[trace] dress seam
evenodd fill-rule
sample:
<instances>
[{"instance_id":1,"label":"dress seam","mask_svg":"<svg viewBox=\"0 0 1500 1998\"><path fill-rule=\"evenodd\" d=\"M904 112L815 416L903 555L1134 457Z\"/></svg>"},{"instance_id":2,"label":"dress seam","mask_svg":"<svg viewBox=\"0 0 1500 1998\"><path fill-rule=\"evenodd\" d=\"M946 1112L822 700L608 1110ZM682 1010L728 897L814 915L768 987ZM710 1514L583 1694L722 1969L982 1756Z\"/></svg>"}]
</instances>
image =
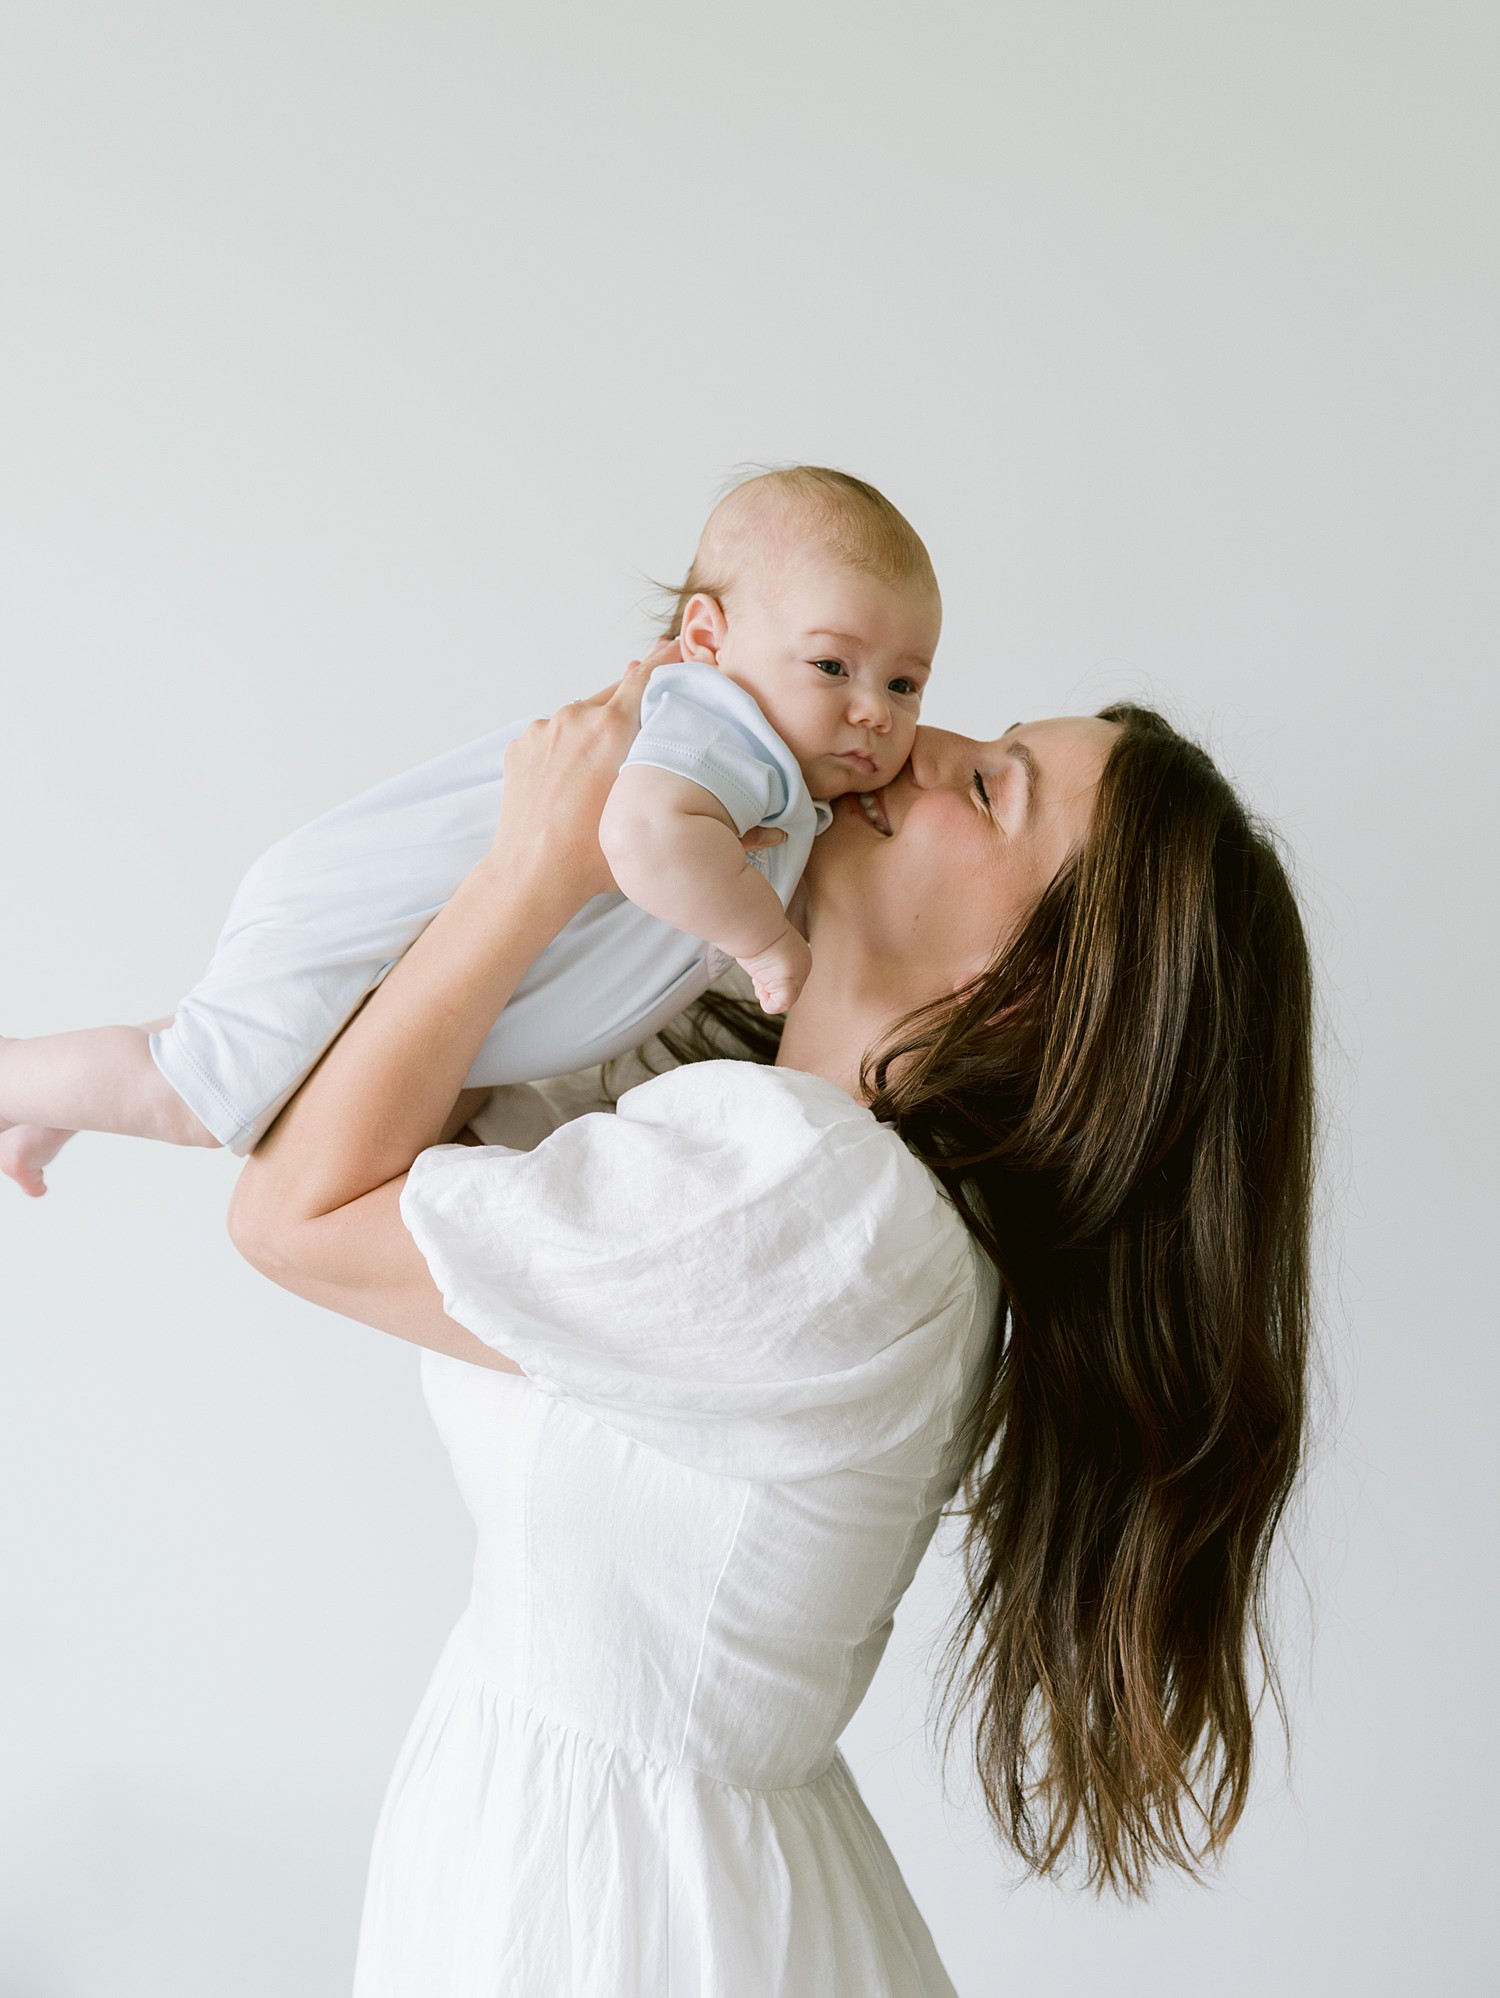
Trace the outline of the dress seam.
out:
<instances>
[{"instance_id":1,"label":"dress seam","mask_svg":"<svg viewBox=\"0 0 1500 1998\"><path fill-rule=\"evenodd\" d=\"M726 1551L704 1611L697 1656L685 1706L683 1726L673 1767L680 1768L684 1765L688 1735L691 1726L707 1645L707 1638L719 1592L737 1545L753 1487L748 1482L744 1489L741 1506Z\"/></svg>"},{"instance_id":2,"label":"dress seam","mask_svg":"<svg viewBox=\"0 0 1500 1998\"><path fill-rule=\"evenodd\" d=\"M775 1796L809 1789L822 1782L837 1762L837 1742L827 1760L812 1774L796 1782L760 1784L739 1781L681 1759L670 1761L641 1748L591 1732L588 1728L534 1703L511 1683L486 1669L475 1648L471 1623L466 1625L466 1641L457 1669L499 1697L525 1718L572 1740L670 1779L684 1774L719 1789L755 1796Z\"/></svg>"},{"instance_id":3,"label":"dress seam","mask_svg":"<svg viewBox=\"0 0 1500 1998\"><path fill-rule=\"evenodd\" d=\"M671 1772L673 1785L682 1769L706 1650L708 1634L720 1589L740 1536L752 1487L746 1483L739 1512L704 1612L697 1656L685 1706L683 1726L676 1757ZM666 1953L667 1987L665 1998L672 1998L673 1966L676 1954L673 1944L674 1874L671 1836L676 1814L669 1804L668 1815L666 1864Z\"/></svg>"}]
</instances>

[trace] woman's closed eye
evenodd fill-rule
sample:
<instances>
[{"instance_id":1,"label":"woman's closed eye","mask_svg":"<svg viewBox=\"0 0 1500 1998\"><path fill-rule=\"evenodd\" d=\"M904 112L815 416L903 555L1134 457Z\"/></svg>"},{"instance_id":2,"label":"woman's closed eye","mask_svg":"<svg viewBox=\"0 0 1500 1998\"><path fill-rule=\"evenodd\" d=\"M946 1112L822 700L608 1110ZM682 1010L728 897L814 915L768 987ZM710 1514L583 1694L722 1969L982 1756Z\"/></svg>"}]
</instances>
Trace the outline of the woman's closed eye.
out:
<instances>
[{"instance_id":1,"label":"woman's closed eye","mask_svg":"<svg viewBox=\"0 0 1500 1998\"><path fill-rule=\"evenodd\" d=\"M973 788L987 810L991 809L991 800L981 771L976 768L972 771Z\"/></svg>"}]
</instances>

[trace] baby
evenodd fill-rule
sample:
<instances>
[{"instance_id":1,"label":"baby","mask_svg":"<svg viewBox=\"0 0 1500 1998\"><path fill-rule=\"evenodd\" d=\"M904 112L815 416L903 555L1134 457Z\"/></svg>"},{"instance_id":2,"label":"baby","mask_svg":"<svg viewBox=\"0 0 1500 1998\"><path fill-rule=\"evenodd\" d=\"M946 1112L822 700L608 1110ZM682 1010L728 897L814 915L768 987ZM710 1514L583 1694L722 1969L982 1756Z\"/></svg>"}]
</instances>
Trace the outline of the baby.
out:
<instances>
[{"instance_id":1,"label":"baby","mask_svg":"<svg viewBox=\"0 0 1500 1998\"><path fill-rule=\"evenodd\" d=\"M733 489L711 513L669 627L683 660L656 668L643 696L641 728L604 808L599 838L620 892L590 901L529 969L476 1058L466 1086L483 1089L565 1072L624 1053L676 1018L734 958L745 968L766 1011L785 1011L803 985L811 954L785 911L834 798L880 790L907 761L940 627L940 597L927 551L909 524L875 489L839 471L797 466L752 478ZM167 1022L0 1041L0 1168L32 1196L45 1192L44 1169L74 1130L93 1129L249 1152L362 1001L489 847L498 818L504 749L524 721L436 759L338 808L269 849L241 883L209 969ZM782 841L747 855L741 840L756 826L782 833Z\"/></svg>"}]
</instances>

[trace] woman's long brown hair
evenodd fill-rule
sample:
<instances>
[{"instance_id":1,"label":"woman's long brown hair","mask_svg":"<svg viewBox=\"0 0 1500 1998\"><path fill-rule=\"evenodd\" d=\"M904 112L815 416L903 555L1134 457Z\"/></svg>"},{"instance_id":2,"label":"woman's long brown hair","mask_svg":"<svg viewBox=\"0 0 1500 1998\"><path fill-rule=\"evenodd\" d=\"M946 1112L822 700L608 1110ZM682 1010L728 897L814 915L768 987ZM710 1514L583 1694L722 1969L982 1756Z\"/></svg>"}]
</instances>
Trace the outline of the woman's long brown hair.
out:
<instances>
[{"instance_id":1,"label":"woman's long brown hair","mask_svg":"<svg viewBox=\"0 0 1500 1998\"><path fill-rule=\"evenodd\" d=\"M990 968L968 991L913 1018L867 1065L872 1107L938 1175L1002 1276L998 1361L972 1412L964 1496L967 1597L946 1657L950 1724L972 1713L979 1776L991 1814L1030 1866L1042 1874L1078 1857L1091 1884L1140 1893L1158 1862L1194 1869L1223 1846L1248 1798L1257 1679L1276 1690L1264 1619L1268 1552L1299 1466L1306 1408L1313 1113L1311 974L1302 923L1280 856L1207 756L1149 709L1116 705L1102 715L1119 726L1082 845Z\"/></svg>"},{"instance_id":2,"label":"woman's long brown hair","mask_svg":"<svg viewBox=\"0 0 1500 1998\"><path fill-rule=\"evenodd\" d=\"M996 1362L968 1417L962 1499L967 1598L953 1630L943 1679L950 1731L968 1714L984 1796L1000 1831L1039 1874L1079 1861L1090 1884L1138 1894L1161 1862L1196 1870L1222 1847L1246 1806L1258 1690L1277 1686L1264 1623L1268 1553L1299 1465L1305 1420L1313 1102L1310 968L1298 908L1277 850L1206 755L1150 709L1115 705L1102 714L1118 726L1083 843L985 973L966 990L913 1016L865 1064L871 1106L936 1173L1001 1275ZM709 1023L718 1039L678 1053L723 1052L732 1000Z\"/></svg>"}]
</instances>

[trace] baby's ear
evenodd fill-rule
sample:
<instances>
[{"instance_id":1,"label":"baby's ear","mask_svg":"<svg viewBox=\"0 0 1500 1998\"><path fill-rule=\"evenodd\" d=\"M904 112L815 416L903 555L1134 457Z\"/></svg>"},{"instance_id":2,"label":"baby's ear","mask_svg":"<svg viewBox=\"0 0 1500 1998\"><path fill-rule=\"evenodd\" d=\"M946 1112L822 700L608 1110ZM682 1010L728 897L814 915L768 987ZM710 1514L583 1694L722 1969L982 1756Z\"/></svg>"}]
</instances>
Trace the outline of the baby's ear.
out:
<instances>
[{"instance_id":1,"label":"baby's ear","mask_svg":"<svg viewBox=\"0 0 1500 1998\"><path fill-rule=\"evenodd\" d=\"M689 600L683 611L680 627L680 642L684 658L716 665L718 653L727 635L727 620L720 604L714 597L704 593L696 593Z\"/></svg>"}]
</instances>

